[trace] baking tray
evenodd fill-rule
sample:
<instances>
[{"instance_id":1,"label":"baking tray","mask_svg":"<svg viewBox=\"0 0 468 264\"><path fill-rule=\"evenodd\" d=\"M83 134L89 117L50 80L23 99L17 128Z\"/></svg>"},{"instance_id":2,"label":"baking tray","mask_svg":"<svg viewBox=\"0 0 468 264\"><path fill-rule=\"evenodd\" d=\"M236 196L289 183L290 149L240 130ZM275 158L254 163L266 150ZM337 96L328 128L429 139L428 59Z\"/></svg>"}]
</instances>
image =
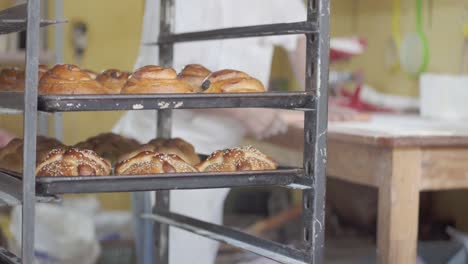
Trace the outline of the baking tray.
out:
<instances>
[{"instance_id":1,"label":"baking tray","mask_svg":"<svg viewBox=\"0 0 468 264\"><path fill-rule=\"evenodd\" d=\"M45 95L39 96L38 103L38 107L39 111L54 112L81 111L101 111L124 110L172 109L218 108L262 107L273 108L306 108L311 106L314 100L314 97L304 92L292 92L288 93L280 92L268 92L264 93L248 93L216 94L144 94L138 95L134 94L128 95L121 94L117 95Z\"/></svg>"},{"instance_id":2,"label":"baking tray","mask_svg":"<svg viewBox=\"0 0 468 264\"><path fill-rule=\"evenodd\" d=\"M147 45L159 45L179 42L200 41L222 39L258 37L281 35L300 34L309 34L318 33L318 24L310 21L303 21L305 22L282 23L259 25L240 27L235 27L219 29L204 31L168 34L161 34L157 42L153 43L144 43Z\"/></svg>"},{"instance_id":3,"label":"baking tray","mask_svg":"<svg viewBox=\"0 0 468 264\"><path fill-rule=\"evenodd\" d=\"M238 108L259 107L272 108L295 109L311 108L314 102L315 97L304 92L268 92L264 93L243 93L221 94L159 94L125 95L121 94L115 95L40 95L38 98L38 110L46 112L91 111L139 110L160 109L185 109L208 108ZM21 92L0 92L0 108L5 108L17 110L22 110L24 107L24 94Z\"/></svg>"},{"instance_id":4,"label":"baking tray","mask_svg":"<svg viewBox=\"0 0 468 264\"><path fill-rule=\"evenodd\" d=\"M303 173L302 169L292 168L280 168L280 169L268 171L252 171L217 173L188 173L141 175L109 176L89 176L67 177L36 177L36 192L39 198L53 200L58 194L75 193L127 192L165 190L199 189L241 187L266 186L284 186L292 188L296 188L307 189L312 184L305 179L301 177ZM8 194L15 194L20 201L22 183L21 178L17 174L10 172L0 171L0 190Z\"/></svg>"},{"instance_id":5,"label":"baking tray","mask_svg":"<svg viewBox=\"0 0 468 264\"><path fill-rule=\"evenodd\" d=\"M306 189L312 185L302 181L301 176L303 170L297 169L280 169L269 171L253 171L218 173L188 173L166 174L144 175L106 176L60 177L37 177L36 191L42 195L52 195L70 193L88 193L121 192L150 191L163 190L202 189L218 188L241 187L266 186L287 186L293 188L299 188Z\"/></svg>"}]
</instances>

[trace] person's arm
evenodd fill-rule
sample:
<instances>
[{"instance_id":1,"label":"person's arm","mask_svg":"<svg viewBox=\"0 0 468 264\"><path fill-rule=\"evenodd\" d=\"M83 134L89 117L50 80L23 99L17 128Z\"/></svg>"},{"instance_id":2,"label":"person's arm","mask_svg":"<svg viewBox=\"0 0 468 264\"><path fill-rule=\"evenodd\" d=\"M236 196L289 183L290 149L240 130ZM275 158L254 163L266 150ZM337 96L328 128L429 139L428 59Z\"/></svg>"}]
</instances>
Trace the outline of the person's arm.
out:
<instances>
[{"instance_id":1,"label":"person's arm","mask_svg":"<svg viewBox=\"0 0 468 264\"><path fill-rule=\"evenodd\" d=\"M7 131L2 129L0 129L0 148L2 148L8 144L11 140L15 138L15 136Z\"/></svg>"},{"instance_id":2,"label":"person's arm","mask_svg":"<svg viewBox=\"0 0 468 264\"><path fill-rule=\"evenodd\" d=\"M192 110L193 113L198 114L210 115L229 118L237 120L242 125L245 130L247 135L260 139L266 138L280 133L284 133L287 129L287 125L281 117L280 112L276 109L254 108L221 108L219 109L200 109Z\"/></svg>"}]
</instances>

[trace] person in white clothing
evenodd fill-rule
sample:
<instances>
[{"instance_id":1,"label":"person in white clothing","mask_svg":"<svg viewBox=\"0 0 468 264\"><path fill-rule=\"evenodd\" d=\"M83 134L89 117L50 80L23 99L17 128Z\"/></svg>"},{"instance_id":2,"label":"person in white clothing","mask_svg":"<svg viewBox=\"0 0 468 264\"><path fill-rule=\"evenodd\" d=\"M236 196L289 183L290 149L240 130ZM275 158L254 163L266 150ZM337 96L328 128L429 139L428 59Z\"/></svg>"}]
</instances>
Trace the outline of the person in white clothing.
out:
<instances>
[{"instance_id":1,"label":"person in white clothing","mask_svg":"<svg viewBox=\"0 0 468 264\"><path fill-rule=\"evenodd\" d=\"M223 69L235 69L243 71L258 79L266 86L269 82L274 46L280 46L289 51L291 60L297 72L304 72L305 62L304 36L296 35L263 37L221 40L176 44L174 50L173 68L179 72L185 65L194 63L202 65L213 71ZM198 153L209 154L216 150L238 146L245 135L250 135L261 139L278 133L285 132L286 126L276 110L264 109L212 109L210 110L173 110L172 136L182 138L193 144ZM175 32L180 33L221 28L302 21L306 20L306 9L303 0L205 0L201 1L185 0L176 0L175 5ZM229 189L214 189L212 190L202 190L172 191L170 205L171 211L218 224L222 222L223 204ZM218 246L216 242L187 232L170 228L169 264L197 263L204 264L214 263ZM154 111L133 111L125 114L113 131L133 137L145 142L155 137L156 125ZM147 0L143 28L142 43L153 42L157 40L159 20L159 0ZM136 68L150 64L158 64L158 48L142 45Z\"/></svg>"}]
</instances>

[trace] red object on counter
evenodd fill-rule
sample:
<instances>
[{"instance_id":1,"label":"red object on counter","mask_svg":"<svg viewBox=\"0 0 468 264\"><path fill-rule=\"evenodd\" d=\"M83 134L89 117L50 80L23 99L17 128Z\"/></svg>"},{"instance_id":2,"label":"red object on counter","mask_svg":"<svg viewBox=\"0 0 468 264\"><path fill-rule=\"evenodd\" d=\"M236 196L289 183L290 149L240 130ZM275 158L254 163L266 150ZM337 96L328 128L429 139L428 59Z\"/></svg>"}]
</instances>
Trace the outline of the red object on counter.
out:
<instances>
[{"instance_id":1,"label":"red object on counter","mask_svg":"<svg viewBox=\"0 0 468 264\"><path fill-rule=\"evenodd\" d=\"M353 56L362 54L367 47L367 42L365 39L359 38L350 38L348 39L340 39L338 44L334 45L333 38L332 40L330 48L330 61L332 62L342 60L349 59ZM354 47L350 49L348 49L344 48L345 45L352 46ZM356 47L359 47L358 51L356 51ZM355 51L350 51L353 50Z\"/></svg>"},{"instance_id":2,"label":"red object on counter","mask_svg":"<svg viewBox=\"0 0 468 264\"><path fill-rule=\"evenodd\" d=\"M397 112L393 110L388 108L386 108L377 106L364 102L360 99L360 95L362 87L362 85L358 85L354 92L350 92L343 89L340 90L340 95L347 99L346 100L342 100L338 102L338 105L345 107L351 108L358 111L367 112L386 112L388 113Z\"/></svg>"}]
</instances>

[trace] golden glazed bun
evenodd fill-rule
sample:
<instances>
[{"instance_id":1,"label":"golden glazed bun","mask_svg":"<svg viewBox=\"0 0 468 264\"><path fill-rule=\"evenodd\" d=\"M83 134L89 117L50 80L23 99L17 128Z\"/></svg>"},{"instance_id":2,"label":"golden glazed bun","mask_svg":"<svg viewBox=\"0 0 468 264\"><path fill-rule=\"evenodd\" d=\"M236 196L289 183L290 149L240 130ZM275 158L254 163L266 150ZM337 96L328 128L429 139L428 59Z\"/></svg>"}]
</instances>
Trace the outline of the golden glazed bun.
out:
<instances>
[{"instance_id":1,"label":"golden glazed bun","mask_svg":"<svg viewBox=\"0 0 468 264\"><path fill-rule=\"evenodd\" d=\"M163 68L159 66L149 65L141 68L135 71L128 79L126 83L121 92L123 94L143 94L166 93L188 93L192 92L192 88L187 84L177 79L177 75L174 69L168 68Z\"/></svg>"},{"instance_id":2,"label":"golden glazed bun","mask_svg":"<svg viewBox=\"0 0 468 264\"><path fill-rule=\"evenodd\" d=\"M210 155L207 159L196 166L197 169L202 172L226 172L245 171L268 170L273 170L277 168L277 163L269 157L252 147L248 146L249 147L235 148L217 151Z\"/></svg>"},{"instance_id":3,"label":"golden glazed bun","mask_svg":"<svg viewBox=\"0 0 468 264\"><path fill-rule=\"evenodd\" d=\"M120 93L126 82L127 81L130 74L126 72L124 72L114 69L110 69L103 72L97 76L96 80L100 83L105 87L109 89L115 94L120 94Z\"/></svg>"},{"instance_id":4,"label":"golden glazed bun","mask_svg":"<svg viewBox=\"0 0 468 264\"><path fill-rule=\"evenodd\" d=\"M0 75L0 90L3 91L16 91L17 89L17 81L18 75L20 70L16 68L6 68L1 70Z\"/></svg>"},{"instance_id":5,"label":"golden glazed bun","mask_svg":"<svg viewBox=\"0 0 468 264\"><path fill-rule=\"evenodd\" d=\"M226 69L221 71L213 72L208 78L202 85L205 93L236 93L259 92L265 92L265 88L261 82L245 73L240 71Z\"/></svg>"},{"instance_id":6,"label":"golden glazed bun","mask_svg":"<svg viewBox=\"0 0 468 264\"><path fill-rule=\"evenodd\" d=\"M17 91L24 91L25 89L25 71L21 70L22 71L18 71L17 76L16 84L15 89ZM38 81L39 83L41 79L44 74L48 71L48 67L46 65L42 65L42 64L38 66Z\"/></svg>"},{"instance_id":7,"label":"golden glazed bun","mask_svg":"<svg viewBox=\"0 0 468 264\"><path fill-rule=\"evenodd\" d=\"M112 92L103 86L98 82L91 78L89 74L81 70L77 66L64 64L55 66L44 74L39 83L39 93L42 94L108 94Z\"/></svg>"},{"instance_id":8,"label":"golden glazed bun","mask_svg":"<svg viewBox=\"0 0 468 264\"><path fill-rule=\"evenodd\" d=\"M49 151L43 159L39 160L36 169L36 175L39 176L102 176L109 175L111 171L111 166L108 161L99 156L94 151L74 148L68 149L59 148Z\"/></svg>"},{"instance_id":9,"label":"golden glazed bun","mask_svg":"<svg viewBox=\"0 0 468 264\"><path fill-rule=\"evenodd\" d=\"M0 73L0 91L18 91L16 92L24 91L25 87L25 71L17 68L5 68ZM49 68L45 65L39 65L38 74L38 82L43 75Z\"/></svg>"},{"instance_id":10,"label":"golden glazed bun","mask_svg":"<svg viewBox=\"0 0 468 264\"><path fill-rule=\"evenodd\" d=\"M193 92L201 92L203 91L202 86L203 83L206 79L211 73L211 71L201 65L197 64L190 64L185 66L183 70L178 74L178 79L184 82L192 87Z\"/></svg>"},{"instance_id":11,"label":"golden glazed bun","mask_svg":"<svg viewBox=\"0 0 468 264\"><path fill-rule=\"evenodd\" d=\"M167 154L157 153L150 151L143 151L132 157L126 160L124 160L118 163L115 168L116 175L143 175L150 174L169 173L173 173L196 172L197 170L176 155L171 154Z\"/></svg>"},{"instance_id":12,"label":"golden glazed bun","mask_svg":"<svg viewBox=\"0 0 468 264\"><path fill-rule=\"evenodd\" d=\"M95 151L98 155L108 160L113 164L116 163L118 158L123 154L128 153L137 149L140 147L140 143L133 139L128 138L112 133L104 133L93 137L89 138L85 141L79 143L75 145L76 148L87 149Z\"/></svg>"},{"instance_id":13,"label":"golden glazed bun","mask_svg":"<svg viewBox=\"0 0 468 264\"><path fill-rule=\"evenodd\" d=\"M98 74L97 72L87 69L86 69L82 70L82 71L88 74L91 79L95 80L97 78Z\"/></svg>"}]
</instances>

